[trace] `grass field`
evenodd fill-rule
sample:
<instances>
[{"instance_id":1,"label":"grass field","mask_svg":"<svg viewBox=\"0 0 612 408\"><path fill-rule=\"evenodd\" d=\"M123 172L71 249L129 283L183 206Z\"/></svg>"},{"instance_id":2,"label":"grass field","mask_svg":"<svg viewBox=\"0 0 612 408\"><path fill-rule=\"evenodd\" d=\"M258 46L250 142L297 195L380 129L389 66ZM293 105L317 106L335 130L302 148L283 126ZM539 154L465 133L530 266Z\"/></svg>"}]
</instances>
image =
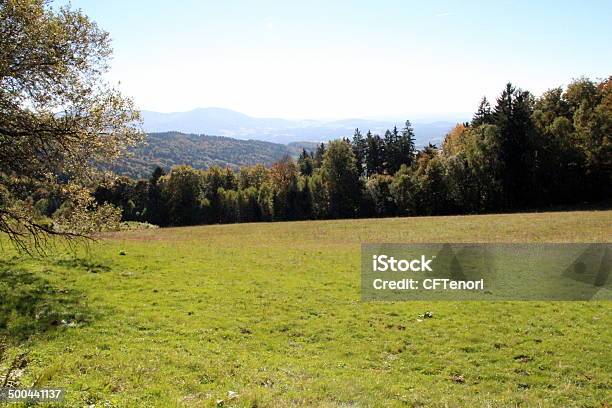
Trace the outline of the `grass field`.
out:
<instances>
[{"instance_id":1,"label":"grass field","mask_svg":"<svg viewBox=\"0 0 612 408\"><path fill-rule=\"evenodd\" d=\"M110 235L74 253L60 250L44 260L19 257L5 245L0 263L1 318L12 345L9 356L24 352L20 383L67 388L67 406L267 406L376 407L380 406L467 407L609 407L612 401L612 302L427 302L365 303L360 301L359 256L360 242L612 242L612 211L579 212L252 224L132 231ZM428 310L433 318L418 318Z\"/></svg>"}]
</instances>

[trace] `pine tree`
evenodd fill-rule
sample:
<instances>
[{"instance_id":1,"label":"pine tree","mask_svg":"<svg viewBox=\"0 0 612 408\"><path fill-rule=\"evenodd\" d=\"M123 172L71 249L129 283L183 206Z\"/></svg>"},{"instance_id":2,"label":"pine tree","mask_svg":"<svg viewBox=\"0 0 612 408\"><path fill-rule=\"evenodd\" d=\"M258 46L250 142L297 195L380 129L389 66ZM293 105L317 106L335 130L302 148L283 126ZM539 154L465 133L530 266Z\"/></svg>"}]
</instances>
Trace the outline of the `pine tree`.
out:
<instances>
[{"instance_id":1,"label":"pine tree","mask_svg":"<svg viewBox=\"0 0 612 408\"><path fill-rule=\"evenodd\" d=\"M317 148L314 157L314 164L315 168L320 168L322 163L326 148L324 143L321 143Z\"/></svg>"},{"instance_id":2,"label":"pine tree","mask_svg":"<svg viewBox=\"0 0 612 408\"><path fill-rule=\"evenodd\" d=\"M162 198L161 188L159 184L160 178L166 174L161 167L157 166L152 174L151 178L149 179L147 195L146 214L146 220L154 225L165 226L167 222L167 214L165 213Z\"/></svg>"},{"instance_id":3,"label":"pine tree","mask_svg":"<svg viewBox=\"0 0 612 408\"><path fill-rule=\"evenodd\" d=\"M385 169L388 174L395 174L400 168L402 164L411 165L415 154L414 137L414 133L410 121L406 121L405 126L400 133L395 125L392 131L387 130L384 141L385 143Z\"/></svg>"},{"instance_id":4,"label":"pine tree","mask_svg":"<svg viewBox=\"0 0 612 408\"><path fill-rule=\"evenodd\" d=\"M359 129L356 127L351 145L356 159L356 163L359 175L363 175L365 171L366 164L365 159L367 148L367 144L366 140L362 135Z\"/></svg>"},{"instance_id":5,"label":"pine tree","mask_svg":"<svg viewBox=\"0 0 612 408\"><path fill-rule=\"evenodd\" d=\"M476 127L485 124L493 124L493 118L491 110L491 106L486 97L483 97L480 103L477 111L472 119L471 126Z\"/></svg>"},{"instance_id":6,"label":"pine tree","mask_svg":"<svg viewBox=\"0 0 612 408\"><path fill-rule=\"evenodd\" d=\"M396 171L400 168L402 164L409 166L413 163L416 153L415 138L415 134L410 121L406 120L404 128L402 130L399 141L399 147L400 155L401 159L400 164Z\"/></svg>"},{"instance_id":7,"label":"pine tree","mask_svg":"<svg viewBox=\"0 0 612 408\"><path fill-rule=\"evenodd\" d=\"M368 176L375 174L382 174L384 169L384 158L385 144L383 139L378 135L373 135L369 130L366 136L366 144L367 148L366 155L366 172Z\"/></svg>"},{"instance_id":8,"label":"pine tree","mask_svg":"<svg viewBox=\"0 0 612 408\"><path fill-rule=\"evenodd\" d=\"M397 129L395 128L393 132L387 129L384 136L384 172L392 174L396 165L398 160L397 141Z\"/></svg>"},{"instance_id":9,"label":"pine tree","mask_svg":"<svg viewBox=\"0 0 612 408\"><path fill-rule=\"evenodd\" d=\"M312 154L308 153L304 147L303 150L298 159L298 165L301 175L308 176L312 175L314 168L314 164Z\"/></svg>"},{"instance_id":10,"label":"pine tree","mask_svg":"<svg viewBox=\"0 0 612 408\"><path fill-rule=\"evenodd\" d=\"M534 163L533 158L533 123L531 119L533 108L533 98L529 92L518 90L509 82L498 99L492 118L494 123L499 128L500 142L500 159L504 166L503 179L504 192L508 200L508 204L513 207L519 207L525 205L528 198L532 191L532 175Z\"/></svg>"}]
</instances>

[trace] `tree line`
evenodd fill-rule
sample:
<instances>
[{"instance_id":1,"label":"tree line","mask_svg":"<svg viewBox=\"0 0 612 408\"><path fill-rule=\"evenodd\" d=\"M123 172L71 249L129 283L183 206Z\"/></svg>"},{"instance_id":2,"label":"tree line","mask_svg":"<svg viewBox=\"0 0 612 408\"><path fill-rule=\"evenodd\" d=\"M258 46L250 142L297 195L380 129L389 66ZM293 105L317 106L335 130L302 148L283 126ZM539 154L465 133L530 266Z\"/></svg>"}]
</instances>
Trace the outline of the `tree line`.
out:
<instances>
[{"instance_id":1,"label":"tree line","mask_svg":"<svg viewBox=\"0 0 612 408\"><path fill-rule=\"evenodd\" d=\"M455 126L446 136L441 146L429 145L421 149L415 147L413 130L409 121L400 129L387 130L383 136L355 129L353 137L322 144L313 152L303 151L297 160L287 157L269 167L258 165L234 170L214 166L206 170L197 170L188 166L176 166L167 174L158 167L147 181L118 177L113 184L98 187L94 195L98 203L109 203L122 208L124 220L144 221L162 226L265 221L417 215L467 214L514 211L559 205L601 201L610 199L611 184L612 77L598 82L583 78L572 81L566 89L554 88L537 97L508 83L493 105L483 98L472 120Z\"/></svg>"}]
</instances>

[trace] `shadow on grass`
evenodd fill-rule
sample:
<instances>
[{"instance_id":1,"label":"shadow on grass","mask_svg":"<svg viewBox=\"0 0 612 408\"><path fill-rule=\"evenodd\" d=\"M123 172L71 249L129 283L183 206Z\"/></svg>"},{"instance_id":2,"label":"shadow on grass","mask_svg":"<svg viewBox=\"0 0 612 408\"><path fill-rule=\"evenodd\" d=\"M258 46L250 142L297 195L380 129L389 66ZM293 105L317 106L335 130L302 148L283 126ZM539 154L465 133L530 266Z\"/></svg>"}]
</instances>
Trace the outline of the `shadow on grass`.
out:
<instances>
[{"instance_id":1,"label":"shadow on grass","mask_svg":"<svg viewBox=\"0 0 612 408\"><path fill-rule=\"evenodd\" d=\"M53 284L42 276L30 272L21 267L14 261L0 260L0 388L21 386L20 379L28 364L28 344L36 335L52 331L61 327L73 327L83 325L92 319L93 315L81 302L83 298L81 293L72 289L62 288Z\"/></svg>"},{"instance_id":2,"label":"shadow on grass","mask_svg":"<svg viewBox=\"0 0 612 408\"><path fill-rule=\"evenodd\" d=\"M109 266L99 263L90 261L86 259L80 258L73 258L71 259L63 259L55 261L55 265L68 268L74 269L78 269L94 273L108 272L111 268Z\"/></svg>"},{"instance_id":3,"label":"shadow on grass","mask_svg":"<svg viewBox=\"0 0 612 408\"><path fill-rule=\"evenodd\" d=\"M72 289L57 287L43 277L30 272L20 267L13 261L0 261L0 337L4 337L13 343L19 343L28 340L31 336L49 331L62 326L72 327L84 324L91 320L92 314L82 303L83 298L81 293Z\"/></svg>"}]
</instances>

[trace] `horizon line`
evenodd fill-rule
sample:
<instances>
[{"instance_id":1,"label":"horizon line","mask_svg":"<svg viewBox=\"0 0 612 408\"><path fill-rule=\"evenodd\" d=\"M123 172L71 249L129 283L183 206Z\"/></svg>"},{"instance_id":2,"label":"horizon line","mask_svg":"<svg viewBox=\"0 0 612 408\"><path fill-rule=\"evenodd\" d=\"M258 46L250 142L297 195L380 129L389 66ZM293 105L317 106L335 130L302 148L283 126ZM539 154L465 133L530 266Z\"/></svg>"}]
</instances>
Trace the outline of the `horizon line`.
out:
<instances>
[{"instance_id":1,"label":"horizon line","mask_svg":"<svg viewBox=\"0 0 612 408\"><path fill-rule=\"evenodd\" d=\"M371 116L333 117L296 117L292 116L288 117L276 116L265 116L254 115L237 110L218 106L213 106L201 107L201 106L185 110L175 111L164 111L149 109L138 109L142 112L147 112L166 115L188 113L204 110L217 110L230 112L239 114L256 119L274 119L296 121L322 121L331 122L335 121L358 120L383 121L389 121L393 122L398 121L402 122L406 120L414 121L410 117L416 117L416 120L423 120L427 117L433 118L440 117L432 122L441 121L444 116L450 116L444 121L459 121L456 117L466 117L467 120L473 116L473 112L415 112L406 115L402 114L393 114L382 116Z\"/></svg>"}]
</instances>

